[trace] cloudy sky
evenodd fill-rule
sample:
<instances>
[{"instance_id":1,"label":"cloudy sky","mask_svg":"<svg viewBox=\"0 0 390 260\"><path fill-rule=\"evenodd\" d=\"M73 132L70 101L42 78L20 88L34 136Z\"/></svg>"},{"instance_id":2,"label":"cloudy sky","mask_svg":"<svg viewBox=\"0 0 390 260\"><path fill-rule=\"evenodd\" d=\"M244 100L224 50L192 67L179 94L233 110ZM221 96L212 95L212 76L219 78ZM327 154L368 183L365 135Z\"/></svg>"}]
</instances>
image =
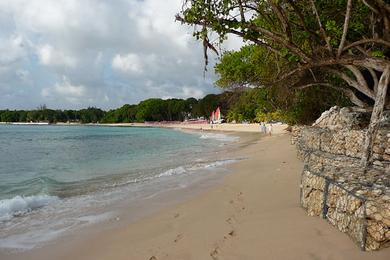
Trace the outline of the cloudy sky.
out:
<instances>
[{"instance_id":1,"label":"cloudy sky","mask_svg":"<svg viewBox=\"0 0 390 260\"><path fill-rule=\"evenodd\" d=\"M216 78L210 66L208 73L203 77L203 60L201 44L192 38L192 28L183 26L174 21L174 16L180 9L182 0L117 0L113 1L101 0L0 0L0 109L31 109L45 103L50 108L70 108L75 109L90 106L96 106L105 109L117 107L127 103L136 103L146 98L155 97L167 98L172 97L184 98L191 97L201 97L205 94L219 92L213 85ZM239 41L230 41L225 48L238 48Z\"/></svg>"}]
</instances>

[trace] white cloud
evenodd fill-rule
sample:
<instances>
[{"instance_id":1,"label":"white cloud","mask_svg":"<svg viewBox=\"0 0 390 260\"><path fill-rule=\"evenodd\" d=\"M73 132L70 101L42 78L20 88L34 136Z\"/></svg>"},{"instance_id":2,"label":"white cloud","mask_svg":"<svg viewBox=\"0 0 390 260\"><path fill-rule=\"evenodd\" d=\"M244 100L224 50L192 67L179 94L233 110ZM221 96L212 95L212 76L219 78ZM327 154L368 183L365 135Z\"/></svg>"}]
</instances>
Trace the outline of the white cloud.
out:
<instances>
[{"instance_id":1,"label":"white cloud","mask_svg":"<svg viewBox=\"0 0 390 260\"><path fill-rule=\"evenodd\" d=\"M86 87L82 85L79 85L71 84L69 80L66 76L63 76L62 81L60 82L55 83L53 87L47 88L42 89L41 94L44 98L54 98L59 97L64 99L70 102L75 103L79 102L82 98L86 98L87 90L86 92Z\"/></svg>"},{"instance_id":2,"label":"white cloud","mask_svg":"<svg viewBox=\"0 0 390 260\"><path fill-rule=\"evenodd\" d=\"M53 48L54 47L48 44L44 44L46 45L38 46L37 49L37 54L41 63L42 64L48 66L60 66L71 67L75 67L77 63L77 61L75 58L65 54Z\"/></svg>"},{"instance_id":3,"label":"white cloud","mask_svg":"<svg viewBox=\"0 0 390 260\"><path fill-rule=\"evenodd\" d=\"M26 57L26 50L27 44L21 35L17 34L12 34L9 38L5 39L0 39L0 66L4 66L5 67L10 65Z\"/></svg>"},{"instance_id":4,"label":"white cloud","mask_svg":"<svg viewBox=\"0 0 390 260\"><path fill-rule=\"evenodd\" d=\"M143 66L141 58L136 54L132 53L130 53L126 55L122 55L118 54L113 58L112 63L112 67L117 70L124 72L141 73L143 72Z\"/></svg>"},{"instance_id":5,"label":"white cloud","mask_svg":"<svg viewBox=\"0 0 390 260\"><path fill-rule=\"evenodd\" d=\"M156 37L159 37L161 41L169 41L175 45L170 48L175 48L179 47L188 50L189 44L193 39L191 35L185 27L175 22L175 16L180 10L182 4L182 0L170 0L169 3L167 1L155 0L146 0L141 4L133 4L131 10L129 10L129 17L134 20L142 37L146 39L152 40Z\"/></svg>"},{"instance_id":6,"label":"white cloud","mask_svg":"<svg viewBox=\"0 0 390 260\"><path fill-rule=\"evenodd\" d=\"M225 48L229 50L238 50L245 44L242 38L239 37L235 35L229 35L228 38L228 40L223 44L223 48Z\"/></svg>"},{"instance_id":7,"label":"white cloud","mask_svg":"<svg viewBox=\"0 0 390 260\"><path fill-rule=\"evenodd\" d=\"M183 98L187 98L191 97L200 98L204 96L206 94L201 90L197 88L191 87L184 86L186 87L182 87L182 96Z\"/></svg>"},{"instance_id":8,"label":"white cloud","mask_svg":"<svg viewBox=\"0 0 390 260\"><path fill-rule=\"evenodd\" d=\"M31 73L27 70L20 69L16 71L16 74L21 80L27 82L25 81L29 81L30 74Z\"/></svg>"},{"instance_id":9,"label":"white cloud","mask_svg":"<svg viewBox=\"0 0 390 260\"><path fill-rule=\"evenodd\" d=\"M56 83L54 88L56 92L62 95L76 97L83 97L85 94L85 86L81 85L72 85L69 81L65 75L63 78L63 81L60 83Z\"/></svg>"}]
</instances>

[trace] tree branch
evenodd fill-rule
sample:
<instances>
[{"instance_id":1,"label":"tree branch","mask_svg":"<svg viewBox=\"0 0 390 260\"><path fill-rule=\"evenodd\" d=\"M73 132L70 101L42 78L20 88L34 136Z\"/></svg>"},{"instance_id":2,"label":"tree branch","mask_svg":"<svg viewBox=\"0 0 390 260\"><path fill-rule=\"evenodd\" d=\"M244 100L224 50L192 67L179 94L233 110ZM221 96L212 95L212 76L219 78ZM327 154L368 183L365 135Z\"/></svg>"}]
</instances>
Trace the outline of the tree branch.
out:
<instances>
[{"instance_id":1,"label":"tree branch","mask_svg":"<svg viewBox=\"0 0 390 260\"><path fill-rule=\"evenodd\" d=\"M370 89L366 88L365 87L365 86L356 81L351 78L345 73L335 69L332 69L328 68L326 70L335 75L336 75L342 79L350 86L354 88L360 92L364 94L372 99L375 99L375 97Z\"/></svg>"},{"instance_id":2,"label":"tree branch","mask_svg":"<svg viewBox=\"0 0 390 260\"><path fill-rule=\"evenodd\" d=\"M325 82L313 82L315 83L304 84L306 85L301 85L297 87L294 88L299 89L303 89L308 88L314 86L320 86L320 85L329 87L333 87L333 85L329 83Z\"/></svg>"},{"instance_id":3,"label":"tree branch","mask_svg":"<svg viewBox=\"0 0 390 260\"><path fill-rule=\"evenodd\" d=\"M339 58L341 54L345 43L348 30L350 17L351 13L352 5L352 0L348 0L347 4L347 8L345 18L343 30L343 32L339 46L337 54L338 59Z\"/></svg>"},{"instance_id":4,"label":"tree branch","mask_svg":"<svg viewBox=\"0 0 390 260\"><path fill-rule=\"evenodd\" d=\"M345 65L345 67L349 69L354 75L357 81L363 88L367 90L367 93L370 93L370 96L368 97L374 98L375 96L374 92L369 88L366 80L359 69L355 66L351 65Z\"/></svg>"},{"instance_id":5,"label":"tree branch","mask_svg":"<svg viewBox=\"0 0 390 260\"><path fill-rule=\"evenodd\" d=\"M350 99L351 102L359 107L365 108L369 106L368 104L364 102L356 96L355 92L350 89L342 89L342 90L346 96Z\"/></svg>"},{"instance_id":6,"label":"tree branch","mask_svg":"<svg viewBox=\"0 0 390 260\"><path fill-rule=\"evenodd\" d=\"M380 12L372 5L365 0L362 0L363 3L373 12L377 14Z\"/></svg>"},{"instance_id":7,"label":"tree branch","mask_svg":"<svg viewBox=\"0 0 390 260\"><path fill-rule=\"evenodd\" d=\"M261 27L253 25L249 25L249 28L255 31L263 34L269 38L269 39L274 41L282 45L301 58L303 62L308 63L310 60L310 58L298 47L295 44L291 43L269 31Z\"/></svg>"},{"instance_id":8,"label":"tree branch","mask_svg":"<svg viewBox=\"0 0 390 260\"><path fill-rule=\"evenodd\" d=\"M375 0L375 1L378 5L380 7L384 9L388 12L390 12L390 5L385 3L383 0Z\"/></svg>"},{"instance_id":9,"label":"tree branch","mask_svg":"<svg viewBox=\"0 0 390 260\"><path fill-rule=\"evenodd\" d=\"M266 48L275 53L279 55L282 55L280 51L276 49L264 42L257 39L250 38L249 40L259 45L265 46ZM245 36L245 34L241 32L231 29L230 28L229 32L238 36L243 37Z\"/></svg>"},{"instance_id":10,"label":"tree branch","mask_svg":"<svg viewBox=\"0 0 390 260\"><path fill-rule=\"evenodd\" d=\"M374 83L373 89L375 94L377 93L378 87L378 81L379 83L378 78L376 72L372 69L371 68L367 68L367 69L370 73Z\"/></svg>"},{"instance_id":11,"label":"tree branch","mask_svg":"<svg viewBox=\"0 0 390 260\"><path fill-rule=\"evenodd\" d=\"M371 116L370 123L366 133L366 136L363 148L363 155L361 161L363 167L369 166L368 165L372 156L373 150L374 141L379 127L386 101L386 95L390 79L390 66L387 66L384 70L379 81L377 95L376 93L375 102Z\"/></svg>"},{"instance_id":12,"label":"tree branch","mask_svg":"<svg viewBox=\"0 0 390 260\"><path fill-rule=\"evenodd\" d=\"M363 39L354 42L344 47L342 51L343 52L351 48L362 44L369 43L374 43L384 45L390 47L390 42L386 41L382 39Z\"/></svg>"},{"instance_id":13,"label":"tree branch","mask_svg":"<svg viewBox=\"0 0 390 260\"><path fill-rule=\"evenodd\" d=\"M292 42L292 36L291 31L287 18L284 13L280 6L275 4L273 0L268 0L268 2L273 10L276 14L279 20L284 32L286 35L289 42Z\"/></svg>"},{"instance_id":14,"label":"tree branch","mask_svg":"<svg viewBox=\"0 0 390 260\"><path fill-rule=\"evenodd\" d=\"M291 76L299 72L301 72L317 67L325 67L324 69L338 76L342 79L348 83L348 85L354 88L368 97L375 100L375 95L372 90L367 87L361 84L357 81L352 79L346 74L336 69L326 68L327 66L338 65L342 65L346 66L349 65L362 66L366 68L371 68L375 69L379 71L384 71L388 67L390 67L390 62L383 60L371 58L367 58L360 60L356 60L352 58L346 59L330 59L326 61L314 63L315 64L307 64L299 67L283 75L284 76L273 83L276 83L286 79ZM358 102L358 98L352 95L354 93L348 93L349 97L354 104L361 106L363 104ZM354 67L350 67L355 73L357 79L363 77L359 70L357 73Z\"/></svg>"},{"instance_id":15,"label":"tree branch","mask_svg":"<svg viewBox=\"0 0 390 260\"><path fill-rule=\"evenodd\" d=\"M320 61L299 66L289 72L284 74L281 78L274 82L276 83L286 79L297 73L305 71L309 69L319 67L323 67L337 65L352 65L361 66L367 68L371 68L382 72L386 67L390 65L390 61L374 58L367 58L361 59L351 58L335 59L331 58L331 59Z\"/></svg>"},{"instance_id":16,"label":"tree branch","mask_svg":"<svg viewBox=\"0 0 390 260\"><path fill-rule=\"evenodd\" d=\"M388 16L385 11L386 10L381 9L381 12L383 16L383 26L384 24L383 32L383 36L385 40L390 40L390 24Z\"/></svg>"},{"instance_id":17,"label":"tree branch","mask_svg":"<svg viewBox=\"0 0 390 260\"><path fill-rule=\"evenodd\" d=\"M359 99L351 89L342 88L336 87L329 83L325 82L318 82L314 83L311 83L297 87L297 89L303 89L314 86L320 86L320 85L332 88L340 91L344 93L349 99L352 103L359 107L364 107L362 108L368 107L368 104Z\"/></svg>"},{"instance_id":18,"label":"tree branch","mask_svg":"<svg viewBox=\"0 0 390 260\"><path fill-rule=\"evenodd\" d=\"M312 7L317 19L320 29L321 34L326 43L328 49L331 54L332 52L332 48L330 44L328 36L327 36L325 31L322 25L322 23L320 19L320 17L317 10L314 0L311 0Z\"/></svg>"},{"instance_id":19,"label":"tree branch","mask_svg":"<svg viewBox=\"0 0 390 260\"><path fill-rule=\"evenodd\" d=\"M238 0L239 7L241 19L241 22L245 23L246 21L243 7L242 2L241 0Z\"/></svg>"}]
</instances>

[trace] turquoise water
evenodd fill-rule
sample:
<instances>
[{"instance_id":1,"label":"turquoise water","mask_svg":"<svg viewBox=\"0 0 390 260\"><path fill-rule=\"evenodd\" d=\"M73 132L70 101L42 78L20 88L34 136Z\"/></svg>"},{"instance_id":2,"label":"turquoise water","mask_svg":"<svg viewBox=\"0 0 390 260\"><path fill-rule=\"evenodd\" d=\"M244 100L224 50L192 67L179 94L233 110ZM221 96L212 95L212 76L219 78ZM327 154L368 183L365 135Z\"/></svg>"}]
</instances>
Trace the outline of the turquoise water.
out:
<instances>
[{"instance_id":1,"label":"turquoise water","mask_svg":"<svg viewBox=\"0 0 390 260\"><path fill-rule=\"evenodd\" d=\"M0 126L0 199L8 199L18 195L29 196L39 194L44 194L65 197L91 192L114 184L123 183L158 174L165 170L184 164L198 156L203 151L210 147L215 143L205 139L200 139L199 136L167 129L83 126L10 126ZM180 161L175 160L178 156Z\"/></svg>"},{"instance_id":2,"label":"turquoise water","mask_svg":"<svg viewBox=\"0 0 390 260\"><path fill-rule=\"evenodd\" d=\"M82 126L30 126L0 125L0 230L0 248L32 248L43 234L48 238L62 230L75 226L97 212L104 215L106 206L124 198L137 200L154 194L163 189L172 189L185 183L200 170L221 165L225 162L210 160L210 156L224 143L234 141L231 137L218 134L197 134L168 129L150 128Z\"/></svg>"}]
</instances>

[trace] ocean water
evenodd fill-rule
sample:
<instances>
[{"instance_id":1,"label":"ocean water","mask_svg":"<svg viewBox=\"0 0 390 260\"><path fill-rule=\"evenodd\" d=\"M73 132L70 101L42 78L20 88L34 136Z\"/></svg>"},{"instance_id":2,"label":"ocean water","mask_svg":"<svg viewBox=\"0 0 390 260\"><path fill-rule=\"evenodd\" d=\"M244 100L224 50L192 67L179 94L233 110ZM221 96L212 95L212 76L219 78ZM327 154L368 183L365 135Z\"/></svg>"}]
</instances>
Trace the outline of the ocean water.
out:
<instances>
[{"instance_id":1,"label":"ocean water","mask_svg":"<svg viewBox=\"0 0 390 260\"><path fill-rule=\"evenodd\" d=\"M114 214L110 206L121 201L136 201L154 196L163 191L182 188L202 176L207 176L207 171L234 161L230 159L218 159L214 155L223 145L236 141L237 138L220 134L207 133L201 134L184 132L170 129L122 127L76 126L30 126L0 125L0 249L23 250L31 249L59 236L64 232L110 218Z\"/></svg>"}]
</instances>

